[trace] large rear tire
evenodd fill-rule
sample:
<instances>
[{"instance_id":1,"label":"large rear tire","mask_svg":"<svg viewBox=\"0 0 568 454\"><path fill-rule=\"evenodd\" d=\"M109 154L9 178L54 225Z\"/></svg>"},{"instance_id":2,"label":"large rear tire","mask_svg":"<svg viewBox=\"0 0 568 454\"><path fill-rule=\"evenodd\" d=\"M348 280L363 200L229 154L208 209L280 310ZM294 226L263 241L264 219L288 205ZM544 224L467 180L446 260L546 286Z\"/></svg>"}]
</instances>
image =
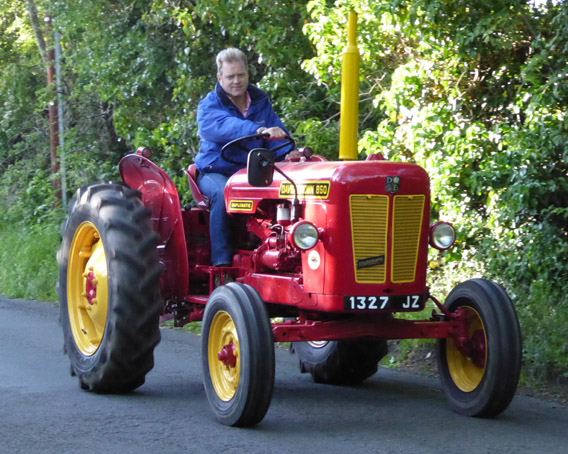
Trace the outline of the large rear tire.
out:
<instances>
[{"instance_id":1,"label":"large rear tire","mask_svg":"<svg viewBox=\"0 0 568 454\"><path fill-rule=\"evenodd\" d=\"M204 384L207 397L216 418L224 424L232 426L251 426L261 421L266 414L272 398L275 369L275 359L274 346L270 322L265 306L257 292L251 286L235 283L230 283L219 287L211 294L205 307L202 329L202 359Z\"/></svg>"},{"instance_id":2,"label":"large rear tire","mask_svg":"<svg viewBox=\"0 0 568 454\"><path fill-rule=\"evenodd\" d=\"M82 388L97 392L128 392L143 384L146 375L154 366L153 351L160 340L159 315L161 308L158 285L161 271L155 246L157 237L152 228L147 209L142 204L138 192L120 184L92 184L79 189L69 208L69 216L62 229L62 246L58 253L60 310L65 350L70 359L72 374L77 376Z\"/></svg>"},{"instance_id":3,"label":"large rear tire","mask_svg":"<svg viewBox=\"0 0 568 454\"><path fill-rule=\"evenodd\" d=\"M522 359L521 332L515 309L506 292L494 282L482 279L473 279L457 285L450 293L444 305L451 313L461 308L467 318L468 332L467 355L457 347L456 342L451 338L439 340L437 348L438 366L443 390L451 408L458 413L470 416L485 417L493 417L504 411L513 399L519 379Z\"/></svg>"},{"instance_id":4,"label":"large rear tire","mask_svg":"<svg viewBox=\"0 0 568 454\"><path fill-rule=\"evenodd\" d=\"M310 373L315 382L324 384L351 385L360 383L377 372L379 362L388 352L388 345L386 340L366 339L356 339L352 340L343 340L320 342L297 342L292 344L292 348L298 356L301 373Z\"/></svg>"}]
</instances>

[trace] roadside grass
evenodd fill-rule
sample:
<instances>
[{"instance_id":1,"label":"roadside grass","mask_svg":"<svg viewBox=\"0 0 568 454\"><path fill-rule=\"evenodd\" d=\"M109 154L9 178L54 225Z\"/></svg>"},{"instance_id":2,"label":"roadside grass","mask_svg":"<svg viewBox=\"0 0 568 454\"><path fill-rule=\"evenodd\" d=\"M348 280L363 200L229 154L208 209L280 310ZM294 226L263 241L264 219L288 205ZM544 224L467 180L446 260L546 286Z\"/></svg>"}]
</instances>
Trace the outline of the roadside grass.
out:
<instances>
[{"instance_id":1,"label":"roadside grass","mask_svg":"<svg viewBox=\"0 0 568 454\"><path fill-rule=\"evenodd\" d=\"M24 227L19 225L0 227L0 293L11 298L15 298L53 302L58 301L55 287L57 280L57 269L56 255L60 242L59 230L53 226L42 226Z\"/></svg>"},{"instance_id":2,"label":"roadside grass","mask_svg":"<svg viewBox=\"0 0 568 454\"><path fill-rule=\"evenodd\" d=\"M160 327L164 328L173 329L180 329L194 334L200 336L201 334L201 330L202 322L192 322L187 324L180 328L175 328L173 320L167 320L160 323Z\"/></svg>"}]
</instances>

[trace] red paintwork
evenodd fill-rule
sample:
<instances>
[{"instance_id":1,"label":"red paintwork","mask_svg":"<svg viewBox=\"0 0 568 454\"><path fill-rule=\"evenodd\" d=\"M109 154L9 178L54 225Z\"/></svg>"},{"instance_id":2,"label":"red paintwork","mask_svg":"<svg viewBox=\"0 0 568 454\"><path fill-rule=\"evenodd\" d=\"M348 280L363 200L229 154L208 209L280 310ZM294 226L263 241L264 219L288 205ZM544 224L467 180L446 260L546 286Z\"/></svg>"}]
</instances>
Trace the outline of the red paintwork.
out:
<instances>
[{"instance_id":1,"label":"red paintwork","mask_svg":"<svg viewBox=\"0 0 568 454\"><path fill-rule=\"evenodd\" d=\"M237 362L237 358L234 353L235 347L233 343L228 344L223 346L223 348L219 351L217 356L219 361L221 361L225 366L230 367L235 367Z\"/></svg>"},{"instance_id":2,"label":"red paintwork","mask_svg":"<svg viewBox=\"0 0 568 454\"><path fill-rule=\"evenodd\" d=\"M87 300L89 305L94 305L93 300L95 300L97 295L97 286L94 271L90 270L87 274L85 284L85 289Z\"/></svg>"},{"instance_id":3,"label":"red paintwork","mask_svg":"<svg viewBox=\"0 0 568 454\"><path fill-rule=\"evenodd\" d=\"M167 299L181 299L188 293L189 275L188 258L179 198L176 188L170 178L158 167L148 159L142 156L131 154L121 160L119 167L122 179L130 187L141 191L143 204L151 209L151 219L155 230L159 236L158 250L160 255L160 260L165 270L162 276L161 286L162 296Z\"/></svg>"},{"instance_id":4,"label":"red paintwork","mask_svg":"<svg viewBox=\"0 0 568 454\"><path fill-rule=\"evenodd\" d=\"M197 177L198 171L194 164L191 164L188 168L184 170L184 171L188 177L188 180L192 194L193 199L199 208L205 209L209 209L209 204L208 200L204 197L199 188L197 184Z\"/></svg>"},{"instance_id":5,"label":"red paintwork","mask_svg":"<svg viewBox=\"0 0 568 454\"><path fill-rule=\"evenodd\" d=\"M467 322L460 309L451 315L427 292L426 279L430 200L429 177L423 169L413 164L391 162L378 155L367 161L343 162L330 162L323 159L303 159L275 164L301 188L303 183L324 182L328 192L319 198L301 196L296 218L289 220L281 213L283 224L276 224L277 208L290 207L293 194L279 195L279 191L286 178L275 172L273 184L266 188L250 187L244 168L231 177L224 192L228 211L235 215L236 235L241 241L235 253L232 267L221 269L209 265L209 212L202 207L181 210L177 192L170 178L149 160L139 155L129 155L120 162L121 175L126 184L141 191L143 203L151 209L152 222L160 238L159 245L160 259L165 269L161 290L164 298L164 313L172 315L177 326L202 319L208 296L214 288L214 277L229 273L239 282L251 285L265 302L271 316L299 317L299 321L272 324L275 341L298 341L344 339L368 336L387 339L453 337L461 351L478 357L486 350L478 338L471 339L467 330ZM385 192L386 176L401 178L397 195L421 194L425 196L415 280L408 283L392 283L389 266L386 262L386 282L381 284L357 283L355 277L349 202L349 194L376 194L394 196ZM404 310L422 310L427 298L432 298L443 314L430 320L412 321L394 319L388 311L345 311L343 302L345 296L424 295L424 303L418 308ZM319 239L315 247L305 252L295 248L290 240L290 233L298 221L309 221L318 228ZM321 258L319 266L310 269L307 256L315 249ZM386 260L391 261L392 232L389 225ZM221 361L229 363L232 359L228 347L219 353ZM393 203L389 203L389 220L392 216ZM190 181L195 175L189 172Z\"/></svg>"},{"instance_id":6,"label":"red paintwork","mask_svg":"<svg viewBox=\"0 0 568 454\"><path fill-rule=\"evenodd\" d=\"M266 302L290 304L325 311L343 311L343 295L426 295L426 278L430 200L429 179L425 171L417 165L379 160L370 161L313 163L309 162L276 164L297 184L306 181L330 181L329 195L328 199L311 199L302 201L303 219L311 222L321 229L320 240L314 249L320 254L322 265L316 270L312 270L307 263L308 252L302 252L303 291L298 290L297 280L281 279L277 276L245 275L244 282L254 286ZM398 284L390 282L389 269L387 265L387 282L383 284L368 284L356 283L353 271L353 260L349 206L349 194L384 194L385 176L400 176L403 183L396 195L425 194L426 198L422 226L416 278L413 283ZM256 212L260 202L267 199L280 200L278 194L281 183L286 180L279 174L275 172L273 184L266 188L253 188L247 182L246 172L242 169L230 179L225 192L227 207L230 200L250 200L254 202L251 211ZM263 240L267 240L272 231L258 225L248 228ZM387 256L391 257L391 239L389 235ZM263 256L258 256L259 263L267 259ZM282 281L274 288L275 281ZM392 214L392 202L390 208Z\"/></svg>"},{"instance_id":7,"label":"red paintwork","mask_svg":"<svg viewBox=\"0 0 568 454\"><path fill-rule=\"evenodd\" d=\"M485 334L482 330L478 330L472 335L471 340L472 352L469 356L471 357L473 362L477 367L481 368L485 368L486 358L486 343Z\"/></svg>"},{"instance_id":8,"label":"red paintwork","mask_svg":"<svg viewBox=\"0 0 568 454\"><path fill-rule=\"evenodd\" d=\"M292 322L276 323L272 324L274 340L278 342L290 342L319 341L368 337L388 339L435 338L447 338L461 326L461 319L447 322L431 321L417 321L387 318L360 318L350 319L327 321L307 321L303 323Z\"/></svg>"}]
</instances>

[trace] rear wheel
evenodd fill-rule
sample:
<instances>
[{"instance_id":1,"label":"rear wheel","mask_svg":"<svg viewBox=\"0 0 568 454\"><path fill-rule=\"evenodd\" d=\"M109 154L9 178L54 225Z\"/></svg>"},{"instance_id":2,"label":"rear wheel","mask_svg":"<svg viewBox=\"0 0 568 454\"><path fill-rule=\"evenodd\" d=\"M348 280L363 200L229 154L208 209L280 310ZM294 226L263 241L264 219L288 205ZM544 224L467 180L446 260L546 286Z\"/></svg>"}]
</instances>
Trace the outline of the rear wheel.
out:
<instances>
[{"instance_id":1,"label":"rear wheel","mask_svg":"<svg viewBox=\"0 0 568 454\"><path fill-rule=\"evenodd\" d=\"M157 282L161 271L156 254L156 236L152 228L148 213L139 198L138 192L119 184L97 184L81 188L70 205L69 216L62 229L62 246L58 254L60 270L59 283L60 310L65 350L70 359L72 374L78 376L82 388L98 392L127 392L143 384L147 373L153 366L153 351L160 339L159 324L160 301Z\"/></svg>"},{"instance_id":2,"label":"rear wheel","mask_svg":"<svg viewBox=\"0 0 568 454\"><path fill-rule=\"evenodd\" d=\"M443 390L452 409L458 413L470 416L489 417L498 415L507 408L515 394L520 373L522 355L520 326L513 304L504 290L494 282L481 279L474 279L457 285L452 291L445 302L445 307L451 312L461 309L467 324L467 342L460 349L453 338L439 340L437 349L438 364Z\"/></svg>"},{"instance_id":3,"label":"rear wheel","mask_svg":"<svg viewBox=\"0 0 568 454\"><path fill-rule=\"evenodd\" d=\"M386 340L366 339L328 341L320 342L301 342L293 343L292 347L298 356L301 373L307 372L311 374L315 382L327 384L358 384L377 372L379 362L388 352L388 345Z\"/></svg>"},{"instance_id":4,"label":"rear wheel","mask_svg":"<svg viewBox=\"0 0 568 454\"><path fill-rule=\"evenodd\" d=\"M204 384L208 400L217 419L224 424L234 426L251 426L261 421L266 413L270 404L273 391L275 367L274 345L269 317L263 302L257 292L251 286L235 283L229 283L218 288L211 294L205 307L202 329L202 359Z\"/></svg>"}]
</instances>

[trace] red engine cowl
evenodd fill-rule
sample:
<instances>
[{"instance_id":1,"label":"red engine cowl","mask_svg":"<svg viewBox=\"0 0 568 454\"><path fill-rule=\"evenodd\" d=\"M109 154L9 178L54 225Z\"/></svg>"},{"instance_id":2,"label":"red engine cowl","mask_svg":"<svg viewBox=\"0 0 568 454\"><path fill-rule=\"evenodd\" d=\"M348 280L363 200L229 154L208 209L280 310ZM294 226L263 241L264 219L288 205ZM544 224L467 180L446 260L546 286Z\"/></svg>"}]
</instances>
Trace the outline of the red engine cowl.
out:
<instances>
[{"instance_id":1,"label":"red engine cowl","mask_svg":"<svg viewBox=\"0 0 568 454\"><path fill-rule=\"evenodd\" d=\"M309 296L311 306L317 300L318 309L337 311L344 310L344 296L424 295L426 291L426 278L430 201L429 178L422 168L413 164L376 160L351 162L306 162L277 164L296 184L301 205L299 218L313 223L322 234L315 247L301 254L304 293ZM265 188L250 187L243 169L229 180L225 193L228 210L234 213L249 213L261 219L264 213L274 213L275 209L267 210L267 204L278 206L294 197L293 185L279 174L275 174L273 184ZM281 270L286 249L272 248L263 245L257 252L259 263L271 269ZM270 297L270 291L260 288L261 296Z\"/></svg>"}]
</instances>

